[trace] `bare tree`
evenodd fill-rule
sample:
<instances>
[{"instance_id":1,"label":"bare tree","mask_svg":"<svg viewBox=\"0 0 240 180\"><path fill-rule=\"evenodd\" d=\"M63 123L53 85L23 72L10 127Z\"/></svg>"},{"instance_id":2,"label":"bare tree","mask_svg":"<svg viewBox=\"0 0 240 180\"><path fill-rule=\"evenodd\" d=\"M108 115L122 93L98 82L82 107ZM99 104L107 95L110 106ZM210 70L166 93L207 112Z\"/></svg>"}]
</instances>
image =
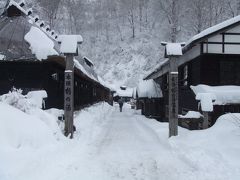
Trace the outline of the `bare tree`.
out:
<instances>
[{"instance_id":1,"label":"bare tree","mask_svg":"<svg viewBox=\"0 0 240 180\"><path fill-rule=\"evenodd\" d=\"M54 27L57 20L57 14L60 2L62 1L60 0L50 0L52 1L46 0L40 0L39 2L40 4L43 8L44 13L47 17L50 27Z\"/></svg>"},{"instance_id":2,"label":"bare tree","mask_svg":"<svg viewBox=\"0 0 240 180\"><path fill-rule=\"evenodd\" d=\"M176 42L178 33L179 31L179 18L181 9L179 8L181 7L180 0L161 0L160 3L161 10L162 10L164 14L167 19L170 26L170 38L171 42Z\"/></svg>"},{"instance_id":3,"label":"bare tree","mask_svg":"<svg viewBox=\"0 0 240 180\"><path fill-rule=\"evenodd\" d=\"M130 4L128 12L128 19L132 32L132 38L135 38L135 31L136 27L134 26L136 26L135 17L135 2L134 0L130 0Z\"/></svg>"}]
</instances>

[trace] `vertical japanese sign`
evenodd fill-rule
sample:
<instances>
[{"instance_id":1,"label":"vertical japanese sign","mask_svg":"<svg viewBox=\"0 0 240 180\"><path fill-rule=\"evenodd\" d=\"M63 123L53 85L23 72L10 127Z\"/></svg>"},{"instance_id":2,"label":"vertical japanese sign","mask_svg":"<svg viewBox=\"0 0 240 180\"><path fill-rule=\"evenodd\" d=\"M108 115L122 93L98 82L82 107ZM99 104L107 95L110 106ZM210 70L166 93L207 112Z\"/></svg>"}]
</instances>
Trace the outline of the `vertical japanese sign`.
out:
<instances>
[{"instance_id":1,"label":"vertical japanese sign","mask_svg":"<svg viewBox=\"0 0 240 180\"><path fill-rule=\"evenodd\" d=\"M64 93L64 102L65 120L65 135L68 136L70 132L72 139L73 133L73 117L74 103L73 96L74 92L73 87L73 81L74 77L73 76L73 72L70 70L66 70L65 72L65 76Z\"/></svg>"},{"instance_id":2,"label":"vertical japanese sign","mask_svg":"<svg viewBox=\"0 0 240 180\"><path fill-rule=\"evenodd\" d=\"M169 60L170 62L170 66L169 83L169 137L178 135L178 67L176 66L177 62L176 63L176 58L172 57L171 56Z\"/></svg>"}]
</instances>

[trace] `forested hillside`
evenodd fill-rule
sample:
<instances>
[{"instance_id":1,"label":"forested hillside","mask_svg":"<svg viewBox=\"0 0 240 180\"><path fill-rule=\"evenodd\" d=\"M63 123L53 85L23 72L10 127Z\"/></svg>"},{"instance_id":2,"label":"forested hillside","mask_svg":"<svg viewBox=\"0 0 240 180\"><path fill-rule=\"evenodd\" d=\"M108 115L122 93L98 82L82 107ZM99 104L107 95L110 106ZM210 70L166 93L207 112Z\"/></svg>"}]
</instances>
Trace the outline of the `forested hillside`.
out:
<instances>
[{"instance_id":1,"label":"forested hillside","mask_svg":"<svg viewBox=\"0 0 240 180\"><path fill-rule=\"evenodd\" d=\"M160 60L162 62L162 48L160 44L161 41L187 41L189 37L201 31L206 28L231 17L238 15L240 10L240 4L239 0L50 0L31 0L32 4L40 15L59 33L72 33L81 34L84 38L84 42L81 48L81 53L94 61L96 70L102 77L118 84L123 84L131 86L135 86L138 80L156 67Z\"/></svg>"}]
</instances>

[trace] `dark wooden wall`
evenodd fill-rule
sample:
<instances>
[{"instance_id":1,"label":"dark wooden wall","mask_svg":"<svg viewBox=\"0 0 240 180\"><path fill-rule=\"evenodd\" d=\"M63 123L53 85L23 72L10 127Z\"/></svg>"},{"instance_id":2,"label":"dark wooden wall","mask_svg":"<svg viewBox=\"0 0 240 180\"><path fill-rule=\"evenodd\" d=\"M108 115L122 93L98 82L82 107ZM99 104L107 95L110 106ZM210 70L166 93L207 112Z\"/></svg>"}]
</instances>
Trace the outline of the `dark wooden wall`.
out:
<instances>
[{"instance_id":1,"label":"dark wooden wall","mask_svg":"<svg viewBox=\"0 0 240 180\"><path fill-rule=\"evenodd\" d=\"M46 90L48 95L46 102L46 108L56 108L63 109L64 93L64 67L60 64L53 61L0 61L0 94L4 94L9 92L13 86L19 89L22 89L24 94L32 90ZM80 108L93 103L101 101L108 101L110 90L109 90L98 83L94 81L89 79L85 76L80 76L75 73L74 90L74 103L75 109L80 109Z\"/></svg>"},{"instance_id":2,"label":"dark wooden wall","mask_svg":"<svg viewBox=\"0 0 240 180\"><path fill-rule=\"evenodd\" d=\"M240 55L209 54L204 54L182 65L178 68L179 74L179 114L184 114L188 111L199 111L198 103L195 99L195 95L189 86L193 85L204 84L212 86L227 85L240 85ZM167 120L168 110L168 73L166 73L161 76L153 80L155 80L161 86L163 97L160 99L161 103L155 102L151 102L151 109L149 109L150 106L148 100L142 100L142 108L144 108L143 113L144 115L149 116L154 115L154 110L155 112L157 107L160 115L163 121ZM227 112L240 112L240 105L226 105L224 106L215 106L214 111L211 115L211 125L213 125L218 117L223 114ZM184 69L187 65L187 79L186 76L186 72Z\"/></svg>"}]
</instances>

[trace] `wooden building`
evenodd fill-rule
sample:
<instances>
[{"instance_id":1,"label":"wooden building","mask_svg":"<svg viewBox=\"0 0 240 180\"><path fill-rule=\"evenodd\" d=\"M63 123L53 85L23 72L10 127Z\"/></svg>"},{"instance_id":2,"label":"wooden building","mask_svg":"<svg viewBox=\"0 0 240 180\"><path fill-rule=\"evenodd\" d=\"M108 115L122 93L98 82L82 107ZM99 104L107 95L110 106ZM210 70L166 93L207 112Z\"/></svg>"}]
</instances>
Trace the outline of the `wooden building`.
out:
<instances>
[{"instance_id":1,"label":"wooden building","mask_svg":"<svg viewBox=\"0 0 240 180\"><path fill-rule=\"evenodd\" d=\"M133 97L133 88L131 88L124 86L122 86L118 89L117 89L114 95L114 101L118 101L119 98L121 98L125 101L123 102L129 102Z\"/></svg>"},{"instance_id":2,"label":"wooden building","mask_svg":"<svg viewBox=\"0 0 240 180\"><path fill-rule=\"evenodd\" d=\"M35 17L31 15L25 6L27 5L20 6L16 1L9 1L4 12L1 17L0 22L0 95L4 94L11 90L13 87L22 89L24 94L26 94L30 91L39 90L44 90L47 92L48 96L45 103L47 108L59 108L63 109L64 93L64 81L65 59L58 51L59 47L56 41L57 35L51 30L49 26L43 25L43 21L40 21L38 16ZM101 101L108 101L110 94L110 90L101 83L100 82L97 75L93 69L93 63L87 58L78 57L74 60L75 64L74 75L74 102L75 110L90 104ZM28 40L27 35L34 29L36 33L35 42L39 41L39 45L38 52ZM41 51L40 43L43 43L45 47L50 42L54 44L53 49L44 49L42 53ZM47 50L48 56L45 58L39 58L39 54L44 54ZM48 39L48 42L40 42L44 39ZM38 46L38 43L35 43L35 46Z\"/></svg>"},{"instance_id":3,"label":"wooden building","mask_svg":"<svg viewBox=\"0 0 240 180\"><path fill-rule=\"evenodd\" d=\"M206 93L225 99L226 101L221 103L217 100L213 98L210 100L213 106L212 110L207 111L207 115L209 119L209 126L213 125L218 117L223 114L229 112L240 112L240 101L238 97L234 102L231 97L235 98L239 96L238 91L240 84L240 15L205 30L190 39L183 48L183 55L178 58L179 88L179 114L185 114L189 111L197 111L203 113L202 107L204 103L196 96L199 96L193 89L199 85L206 85L206 90L198 93ZM160 85L162 90L163 96L162 100L163 102L159 111L163 111L162 119L167 121L168 111L168 85L169 63L167 59L155 71L148 75L145 79L152 79ZM227 97L220 97L221 95ZM233 87L232 91L229 90Z\"/></svg>"},{"instance_id":4,"label":"wooden building","mask_svg":"<svg viewBox=\"0 0 240 180\"><path fill-rule=\"evenodd\" d=\"M146 80L139 83L134 94L135 94L136 104L137 109L141 109L141 110L142 115L144 115L148 117L153 118L159 119L162 116L161 111L158 110L161 109L162 97L162 92L159 84L156 83L152 80Z\"/></svg>"}]
</instances>

